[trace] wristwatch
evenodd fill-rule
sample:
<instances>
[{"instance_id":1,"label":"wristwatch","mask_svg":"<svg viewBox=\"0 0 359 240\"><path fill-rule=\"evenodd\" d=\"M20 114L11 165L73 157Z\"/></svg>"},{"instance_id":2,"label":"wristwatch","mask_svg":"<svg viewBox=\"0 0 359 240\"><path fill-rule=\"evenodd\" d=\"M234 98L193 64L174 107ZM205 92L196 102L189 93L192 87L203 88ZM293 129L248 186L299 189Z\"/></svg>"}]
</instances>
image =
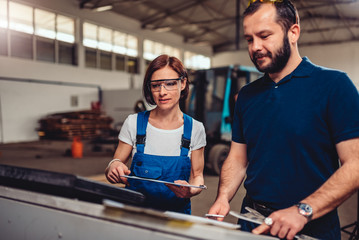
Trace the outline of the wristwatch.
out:
<instances>
[{"instance_id":1,"label":"wristwatch","mask_svg":"<svg viewBox=\"0 0 359 240\"><path fill-rule=\"evenodd\" d=\"M308 219L308 223L311 220L313 213L312 207L308 204L304 203L299 203L295 205L298 207L299 214L301 214L301 215L306 217Z\"/></svg>"}]
</instances>

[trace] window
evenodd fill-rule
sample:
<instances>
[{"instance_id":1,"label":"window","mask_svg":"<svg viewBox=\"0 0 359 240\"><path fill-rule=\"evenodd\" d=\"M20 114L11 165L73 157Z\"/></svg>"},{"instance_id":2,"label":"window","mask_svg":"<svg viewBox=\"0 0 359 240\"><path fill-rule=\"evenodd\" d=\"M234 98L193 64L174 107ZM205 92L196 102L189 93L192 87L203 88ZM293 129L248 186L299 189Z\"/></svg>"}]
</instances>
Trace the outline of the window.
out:
<instances>
[{"instance_id":1,"label":"window","mask_svg":"<svg viewBox=\"0 0 359 240\"><path fill-rule=\"evenodd\" d=\"M83 26L83 45L87 47L93 48L97 48L98 47L97 40L97 26L93 24L88 23L84 23Z\"/></svg>"},{"instance_id":2,"label":"window","mask_svg":"<svg viewBox=\"0 0 359 240\"><path fill-rule=\"evenodd\" d=\"M75 22L73 18L68 17L52 12L33 7L8 0L0 0L0 55L7 55L13 57L18 57L27 59L45 61L49 62L76 65L77 63L75 48Z\"/></svg>"},{"instance_id":3,"label":"window","mask_svg":"<svg viewBox=\"0 0 359 240\"><path fill-rule=\"evenodd\" d=\"M58 61L58 62L62 64L77 65L76 51L75 45L63 42L59 42Z\"/></svg>"},{"instance_id":4,"label":"window","mask_svg":"<svg viewBox=\"0 0 359 240\"><path fill-rule=\"evenodd\" d=\"M8 28L8 22L7 15L8 17L7 11L8 7L7 9L7 1L5 0L0 0L0 28L6 28L4 29Z\"/></svg>"},{"instance_id":5,"label":"window","mask_svg":"<svg viewBox=\"0 0 359 240\"><path fill-rule=\"evenodd\" d=\"M36 59L41 61L54 62L55 62L55 41L53 40L42 38L38 38L36 42Z\"/></svg>"},{"instance_id":6,"label":"window","mask_svg":"<svg viewBox=\"0 0 359 240\"><path fill-rule=\"evenodd\" d=\"M11 33L11 56L28 59L33 59L33 40L32 35L28 34L21 33L14 31L12 32Z\"/></svg>"},{"instance_id":7,"label":"window","mask_svg":"<svg viewBox=\"0 0 359 240\"><path fill-rule=\"evenodd\" d=\"M173 56L179 58L177 59L181 59L181 53L180 49L172 47L173 46L166 45L146 39L144 41L144 47L143 55L144 59L148 61L147 62L151 61L161 54L168 54L169 56Z\"/></svg>"},{"instance_id":8,"label":"window","mask_svg":"<svg viewBox=\"0 0 359 240\"><path fill-rule=\"evenodd\" d=\"M162 54L168 54L169 56L173 56L179 59L181 59L181 53L180 49L172 47L173 46L166 45L146 39L145 39L143 43L143 57L145 60L145 66L147 70L147 68L151 61L157 57Z\"/></svg>"},{"instance_id":9,"label":"window","mask_svg":"<svg viewBox=\"0 0 359 240\"><path fill-rule=\"evenodd\" d=\"M8 56L6 55L8 55L8 51L7 47L8 45L7 36L7 30L2 28L0 28L0 55Z\"/></svg>"},{"instance_id":10,"label":"window","mask_svg":"<svg viewBox=\"0 0 359 240\"><path fill-rule=\"evenodd\" d=\"M116 54L117 53L124 55L127 53L127 49L126 45L127 39L127 34L116 31L114 31L114 43L113 50Z\"/></svg>"},{"instance_id":11,"label":"window","mask_svg":"<svg viewBox=\"0 0 359 240\"><path fill-rule=\"evenodd\" d=\"M9 16L10 20L9 29L29 34L33 34L34 33L33 24L33 8L28 6L12 2L9 2Z\"/></svg>"},{"instance_id":12,"label":"window","mask_svg":"<svg viewBox=\"0 0 359 240\"><path fill-rule=\"evenodd\" d=\"M137 37L124 33L100 26L86 22L83 23L83 44L86 48L86 67L98 68L106 70L112 70L112 69L120 71L127 71L131 73L138 73L139 68L138 65L138 41Z\"/></svg>"},{"instance_id":13,"label":"window","mask_svg":"<svg viewBox=\"0 0 359 240\"><path fill-rule=\"evenodd\" d=\"M72 20L72 18L60 15L57 15L56 28L57 32L56 33L56 39L60 41L70 43L74 43L75 41L75 23L73 18Z\"/></svg>"},{"instance_id":14,"label":"window","mask_svg":"<svg viewBox=\"0 0 359 240\"><path fill-rule=\"evenodd\" d=\"M87 67L96 68L97 66L97 53L96 49L94 49L86 48L85 51L85 60L86 62L85 66Z\"/></svg>"},{"instance_id":15,"label":"window","mask_svg":"<svg viewBox=\"0 0 359 240\"><path fill-rule=\"evenodd\" d=\"M55 25L55 14L50 12L38 9L35 9L35 35L40 36L51 39L55 39L56 38Z\"/></svg>"},{"instance_id":16,"label":"window","mask_svg":"<svg viewBox=\"0 0 359 240\"><path fill-rule=\"evenodd\" d=\"M7 11L7 1L5 0L0 0L0 55L8 55L8 45L7 36L8 32L7 30L8 26L8 22L7 17L8 16Z\"/></svg>"},{"instance_id":17,"label":"window","mask_svg":"<svg viewBox=\"0 0 359 240\"><path fill-rule=\"evenodd\" d=\"M108 52L101 51L100 54L100 68L106 70L111 70L112 68L112 54Z\"/></svg>"},{"instance_id":18,"label":"window","mask_svg":"<svg viewBox=\"0 0 359 240\"><path fill-rule=\"evenodd\" d=\"M210 68L210 59L211 58L191 52L186 51L184 57L185 58L184 63L187 68L194 69L206 69Z\"/></svg>"},{"instance_id":19,"label":"window","mask_svg":"<svg viewBox=\"0 0 359 240\"><path fill-rule=\"evenodd\" d=\"M99 35L99 39L98 46L99 49L111 52L112 50L112 31L113 30L102 27L99 27L98 31Z\"/></svg>"},{"instance_id":20,"label":"window","mask_svg":"<svg viewBox=\"0 0 359 240\"><path fill-rule=\"evenodd\" d=\"M116 70L121 71L125 71L125 65L126 61L125 60L125 56L123 55L116 55Z\"/></svg>"},{"instance_id":21,"label":"window","mask_svg":"<svg viewBox=\"0 0 359 240\"><path fill-rule=\"evenodd\" d=\"M138 62L137 58L131 57L130 57L127 62L128 66L128 72L131 73L138 73Z\"/></svg>"},{"instance_id":22,"label":"window","mask_svg":"<svg viewBox=\"0 0 359 240\"><path fill-rule=\"evenodd\" d=\"M137 52L138 46L138 42L137 38L131 35L128 35L127 38L127 55L134 57L137 57L138 55L138 50Z\"/></svg>"}]
</instances>

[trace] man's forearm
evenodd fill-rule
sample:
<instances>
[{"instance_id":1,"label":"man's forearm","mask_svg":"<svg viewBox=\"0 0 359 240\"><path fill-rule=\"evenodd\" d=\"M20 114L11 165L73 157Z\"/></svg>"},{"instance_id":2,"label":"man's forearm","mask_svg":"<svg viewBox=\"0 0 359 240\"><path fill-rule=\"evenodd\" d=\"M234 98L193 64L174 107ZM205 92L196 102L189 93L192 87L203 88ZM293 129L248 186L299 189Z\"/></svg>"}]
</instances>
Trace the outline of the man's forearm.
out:
<instances>
[{"instance_id":1,"label":"man's forearm","mask_svg":"<svg viewBox=\"0 0 359 240\"><path fill-rule=\"evenodd\" d=\"M353 194L359 187L359 161L353 161L355 160L347 162L334 173L320 188L312 194L306 198L301 201L307 203L313 208L313 219L318 218L326 214L331 211L337 207Z\"/></svg>"},{"instance_id":2,"label":"man's forearm","mask_svg":"<svg viewBox=\"0 0 359 240\"><path fill-rule=\"evenodd\" d=\"M242 182L245 176L246 172L246 166L243 166L237 159L233 158L227 158L222 167L219 184L217 198L225 198L230 202L236 193Z\"/></svg>"}]
</instances>

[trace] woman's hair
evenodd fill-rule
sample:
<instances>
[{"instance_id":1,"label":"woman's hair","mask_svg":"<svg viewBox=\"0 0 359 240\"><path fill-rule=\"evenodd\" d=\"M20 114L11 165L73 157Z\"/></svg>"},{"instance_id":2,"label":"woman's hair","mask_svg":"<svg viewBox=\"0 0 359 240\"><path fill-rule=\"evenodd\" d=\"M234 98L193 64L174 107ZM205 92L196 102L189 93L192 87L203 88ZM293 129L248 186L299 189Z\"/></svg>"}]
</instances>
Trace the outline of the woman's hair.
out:
<instances>
[{"instance_id":1,"label":"woman's hair","mask_svg":"<svg viewBox=\"0 0 359 240\"><path fill-rule=\"evenodd\" d=\"M282 0L284 1L279 1L273 3L276 9L277 15L277 23L280 24L284 31L284 32L288 32L291 26L295 24L299 24L299 16L297 10L290 0ZM257 0L249 5L247 9L244 12L244 17L254 14L262 5L263 4L267 4L267 3Z\"/></svg>"},{"instance_id":2,"label":"woman's hair","mask_svg":"<svg viewBox=\"0 0 359 240\"><path fill-rule=\"evenodd\" d=\"M147 69L143 83L143 94L147 102L152 105L156 105L150 88L150 83L152 76L154 72L167 66L171 67L178 75L180 77L187 80L186 86L185 87L181 92L180 100L181 99L186 99L188 95L189 89L189 80L187 70L179 59L175 57L171 57L165 54L163 54L154 59L149 65Z\"/></svg>"}]
</instances>

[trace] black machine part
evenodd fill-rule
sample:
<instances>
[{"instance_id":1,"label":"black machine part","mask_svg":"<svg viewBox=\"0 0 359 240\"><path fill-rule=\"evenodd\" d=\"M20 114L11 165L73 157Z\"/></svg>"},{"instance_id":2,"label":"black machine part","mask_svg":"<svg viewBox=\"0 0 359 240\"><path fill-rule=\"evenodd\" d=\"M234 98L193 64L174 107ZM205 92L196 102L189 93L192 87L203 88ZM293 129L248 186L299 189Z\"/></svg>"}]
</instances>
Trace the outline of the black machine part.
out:
<instances>
[{"instance_id":1,"label":"black machine part","mask_svg":"<svg viewBox=\"0 0 359 240\"><path fill-rule=\"evenodd\" d=\"M114 186L107 184L94 181L73 175L36 169L4 165L0 165L0 185L22 189L48 194L69 198L72 198L84 201L96 203L102 203L103 199L108 199L128 204L142 206L145 199L145 196L141 193L131 190Z\"/></svg>"}]
</instances>

